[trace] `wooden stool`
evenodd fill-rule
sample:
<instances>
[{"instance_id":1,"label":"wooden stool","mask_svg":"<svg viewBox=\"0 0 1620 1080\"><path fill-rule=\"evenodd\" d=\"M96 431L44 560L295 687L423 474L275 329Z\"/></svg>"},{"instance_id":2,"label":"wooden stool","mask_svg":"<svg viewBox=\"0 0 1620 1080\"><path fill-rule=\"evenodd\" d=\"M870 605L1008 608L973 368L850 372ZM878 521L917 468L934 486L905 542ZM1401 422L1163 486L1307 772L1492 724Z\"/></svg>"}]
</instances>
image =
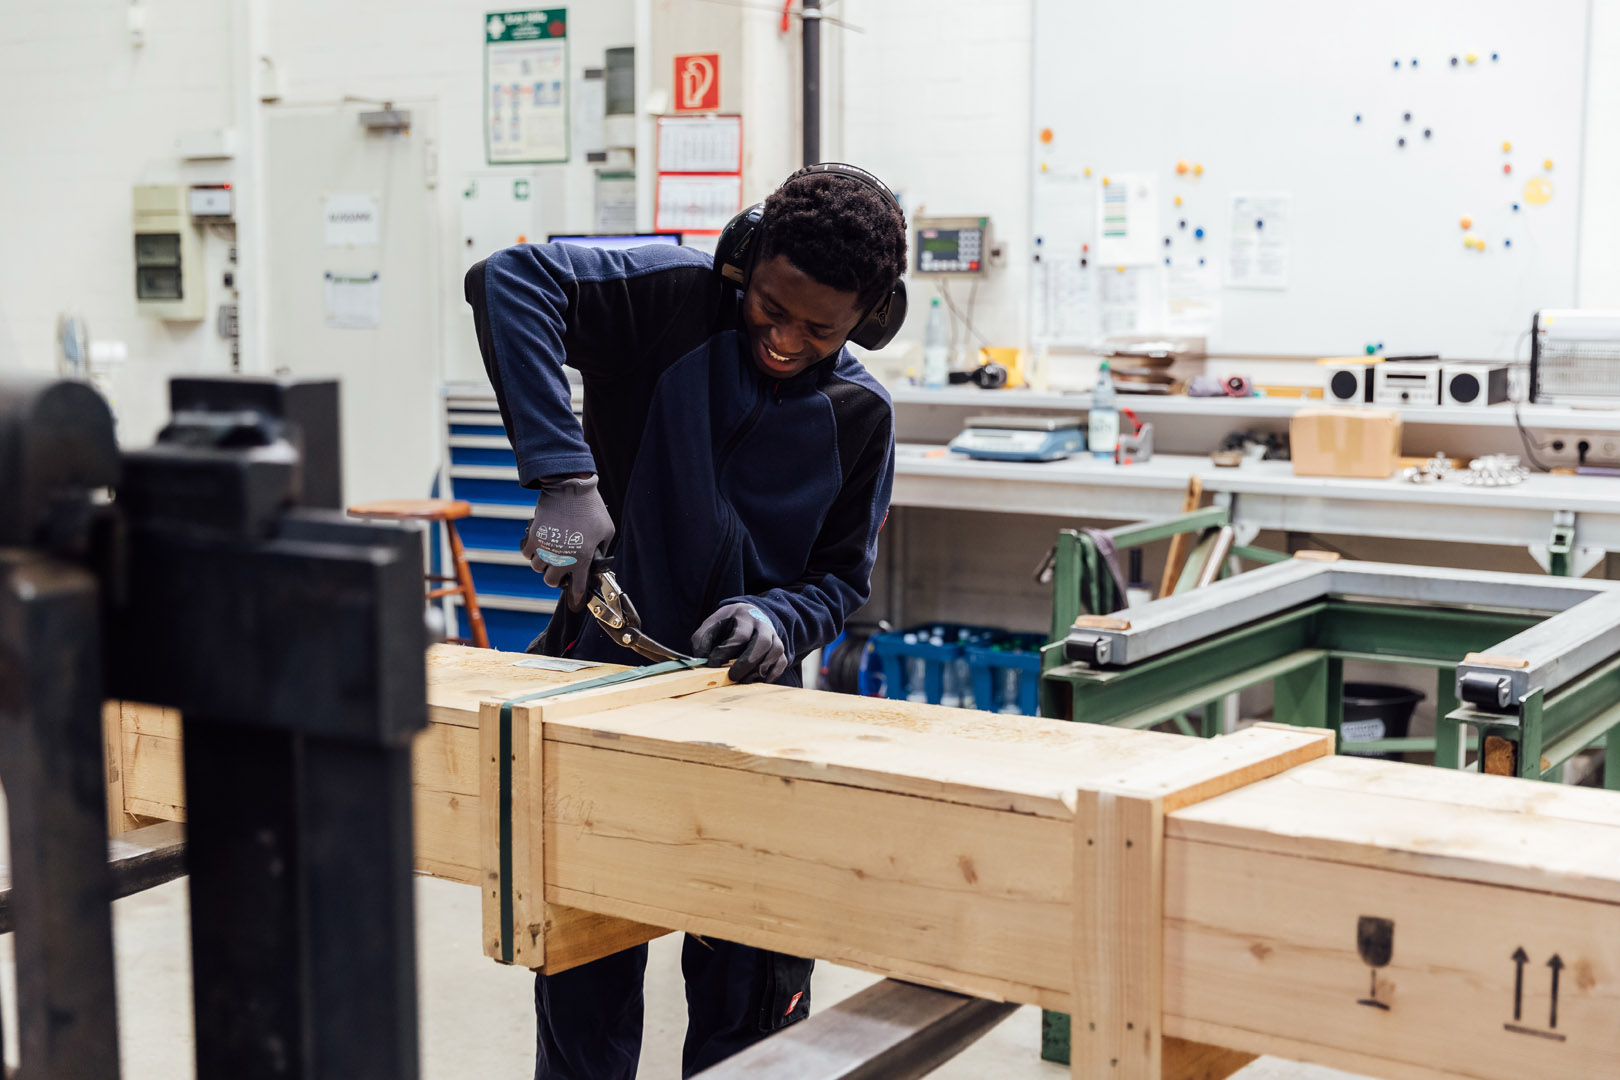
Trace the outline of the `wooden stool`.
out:
<instances>
[{"instance_id":1,"label":"wooden stool","mask_svg":"<svg viewBox=\"0 0 1620 1080\"><path fill-rule=\"evenodd\" d=\"M471 504L462 500L430 499L405 499L372 502L349 507L348 514L358 518L389 520L417 520L442 523L446 532L455 572L453 578L435 574L425 575L429 581L437 583L452 582L456 584L428 590L425 598L432 600L451 595L462 595L474 646L489 649L489 641L477 600L472 577L454 521L471 515ZM466 645L465 639L450 639Z\"/></svg>"}]
</instances>

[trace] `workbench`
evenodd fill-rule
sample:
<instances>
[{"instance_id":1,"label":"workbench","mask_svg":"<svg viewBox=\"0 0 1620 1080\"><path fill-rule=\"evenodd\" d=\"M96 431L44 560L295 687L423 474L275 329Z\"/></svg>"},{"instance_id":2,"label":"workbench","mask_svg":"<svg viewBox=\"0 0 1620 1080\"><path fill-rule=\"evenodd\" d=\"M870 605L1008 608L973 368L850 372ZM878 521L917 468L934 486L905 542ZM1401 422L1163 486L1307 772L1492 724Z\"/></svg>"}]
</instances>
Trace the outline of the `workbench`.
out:
<instances>
[{"instance_id":1,"label":"workbench","mask_svg":"<svg viewBox=\"0 0 1620 1080\"><path fill-rule=\"evenodd\" d=\"M1296 477L1289 462L1256 461L1234 468L1215 467L1207 456L1160 454L1145 464L1118 466L1083 455L1052 463L991 462L970 459L937 446L906 444L898 446L893 506L1032 514L1063 518L1136 522L1180 513L1189 480L1196 476L1216 503L1228 505L1242 544L1263 530L1498 545L1523 548L1542 559L1559 528L1574 528L1575 577L1593 568L1607 552L1620 552L1620 478L1533 474L1521 485L1502 488L1471 487L1452 482L1418 485L1395 479L1380 480Z\"/></svg>"},{"instance_id":2,"label":"workbench","mask_svg":"<svg viewBox=\"0 0 1620 1080\"><path fill-rule=\"evenodd\" d=\"M1330 733L1267 725L1211 740L759 685L733 686L709 668L521 701L605 671L552 672L514 655L436 645L428 658L429 725L415 746L418 867L482 889L484 950L498 959L556 971L671 928L814 956L974 996L1075 1012L1074 1075L1139 1080L1225 1076L1255 1053L1271 1053L1389 1077L1579 1077L1620 1074L1620 1030L1612 1023L1620 961L1620 795L1331 755ZM172 780L180 749L178 718L131 705L120 710L122 804L185 813ZM1177 1039L1232 1049L1219 1069L1184 1064Z\"/></svg>"}]
</instances>

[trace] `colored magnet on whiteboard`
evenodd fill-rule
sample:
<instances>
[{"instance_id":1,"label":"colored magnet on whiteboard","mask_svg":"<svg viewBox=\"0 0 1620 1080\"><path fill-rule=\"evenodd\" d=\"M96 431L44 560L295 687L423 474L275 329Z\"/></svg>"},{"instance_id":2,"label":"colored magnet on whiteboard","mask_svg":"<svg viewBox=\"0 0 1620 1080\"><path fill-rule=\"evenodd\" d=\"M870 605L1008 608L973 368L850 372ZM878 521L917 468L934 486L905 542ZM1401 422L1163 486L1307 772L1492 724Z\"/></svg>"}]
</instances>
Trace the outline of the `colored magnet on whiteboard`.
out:
<instances>
[{"instance_id":1,"label":"colored magnet on whiteboard","mask_svg":"<svg viewBox=\"0 0 1620 1080\"><path fill-rule=\"evenodd\" d=\"M1468 52L1465 57L1466 61L1470 64L1473 64L1477 62L1478 56L1476 52Z\"/></svg>"},{"instance_id":2,"label":"colored magnet on whiteboard","mask_svg":"<svg viewBox=\"0 0 1620 1080\"><path fill-rule=\"evenodd\" d=\"M1525 185L1523 194L1524 200L1532 205L1544 205L1551 199L1553 192L1552 183L1543 177L1536 177L1528 181Z\"/></svg>"},{"instance_id":3,"label":"colored magnet on whiteboard","mask_svg":"<svg viewBox=\"0 0 1620 1080\"><path fill-rule=\"evenodd\" d=\"M1403 122L1410 122L1412 118L1412 114L1409 112L1405 112L1403 115Z\"/></svg>"},{"instance_id":4,"label":"colored magnet on whiteboard","mask_svg":"<svg viewBox=\"0 0 1620 1080\"><path fill-rule=\"evenodd\" d=\"M1418 58L1413 58L1410 62L1410 66L1414 68L1418 66Z\"/></svg>"},{"instance_id":5,"label":"colored magnet on whiteboard","mask_svg":"<svg viewBox=\"0 0 1620 1080\"><path fill-rule=\"evenodd\" d=\"M1183 202L1182 196L1178 195L1174 199L1174 205L1181 206Z\"/></svg>"},{"instance_id":6,"label":"colored magnet on whiteboard","mask_svg":"<svg viewBox=\"0 0 1620 1080\"><path fill-rule=\"evenodd\" d=\"M1504 141L1502 144L1502 149L1504 153L1511 152L1512 146L1511 141Z\"/></svg>"},{"instance_id":7,"label":"colored magnet on whiteboard","mask_svg":"<svg viewBox=\"0 0 1620 1080\"><path fill-rule=\"evenodd\" d=\"M1502 169L1504 174L1511 174L1512 168L1511 163L1504 163Z\"/></svg>"},{"instance_id":8,"label":"colored magnet on whiteboard","mask_svg":"<svg viewBox=\"0 0 1620 1080\"><path fill-rule=\"evenodd\" d=\"M1504 247L1511 247L1512 243L1511 239L1504 239Z\"/></svg>"},{"instance_id":9,"label":"colored magnet on whiteboard","mask_svg":"<svg viewBox=\"0 0 1620 1080\"><path fill-rule=\"evenodd\" d=\"M1053 140L1054 135L1052 129L1048 127L1042 129L1039 135L1040 141L1044 144L1050 144Z\"/></svg>"},{"instance_id":10,"label":"colored magnet on whiteboard","mask_svg":"<svg viewBox=\"0 0 1620 1080\"><path fill-rule=\"evenodd\" d=\"M1199 176L1203 175L1204 168L1201 162L1193 165L1193 171L1194 175Z\"/></svg>"},{"instance_id":11,"label":"colored magnet on whiteboard","mask_svg":"<svg viewBox=\"0 0 1620 1080\"><path fill-rule=\"evenodd\" d=\"M1402 138L1398 138L1397 143L1398 147L1403 147L1406 145L1406 141L1404 137L1400 137Z\"/></svg>"},{"instance_id":12,"label":"colored magnet on whiteboard","mask_svg":"<svg viewBox=\"0 0 1620 1080\"><path fill-rule=\"evenodd\" d=\"M1514 202L1516 203L1511 204L1511 210L1515 212L1519 211L1520 207L1518 203Z\"/></svg>"},{"instance_id":13,"label":"colored magnet on whiteboard","mask_svg":"<svg viewBox=\"0 0 1620 1080\"><path fill-rule=\"evenodd\" d=\"M1044 173L1048 171L1048 165L1045 161L1040 164L1040 171Z\"/></svg>"},{"instance_id":14,"label":"colored magnet on whiteboard","mask_svg":"<svg viewBox=\"0 0 1620 1080\"><path fill-rule=\"evenodd\" d=\"M1172 242L1171 237L1167 236L1164 239L1164 243L1166 246L1170 246Z\"/></svg>"},{"instance_id":15,"label":"colored magnet on whiteboard","mask_svg":"<svg viewBox=\"0 0 1620 1080\"><path fill-rule=\"evenodd\" d=\"M1091 177L1091 170L1089 167L1085 167L1082 174L1086 177Z\"/></svg>"},{"instance_id":16,"label":"colored magnet on whiteboard","mask_svg":"<svg viewBox=\"0 0 1620 1080\"><path fill-rule=\"evenodd\" d=\"M1126 269L1125 265L1121 264L1117 265L1116 269L1118 273L1124 273Z\"/></svg>"},{"instance_id":17,"label":"colored magnet on whiteboard","mask_svg":"<svg viewBox=\"0 0 1620 1080\"><path fill-rule=\"evenodd\" d=\"M1187 223L1186 219L1180 219L1179 224L1179 228L1183 229L1187 228Z\"/></svg>"},{"instance_id":18,"label":"colored magnet on whiteboard","mask_svg":"<svg viewBox=\"0 0 1620 1080\"><path fill-rule=\"evenodd\" d=\"M1460 218L1460 226L1464 231L1471 229L1473 223L1470 216L1465 215Z\"/></svg>"},{"instance_id":19,"label":"colored magnet on whiteboard","mask_svg":"<svg viewBox=\"0 0 1620 1080\"><path fill-rule=\"evenodd\" d=\"M1393 67L1397 70L1400 66L1400 62L1398 58L1393 61Z\"/></svg>"},{"instance_id":20,"label":"colored magnet on whiteboard","mask_svg":"<svg viewBox=\"0 0 1620 1080\"><path fill-rule=\"evenodd\" d=\"M1197 227L1194 231L1195 238L1200 240L1204 238L1205 230L1201 227Z\"/></svg>"},{"instance_id":21,"label":"colored magnet on whiteboard","mask_svg":"<svg viewBox=\"0 0 1620 1080\"><path fill-rule=\"evenodd\" d=\"M1105 175L1102 179L1103 186L1107 186L1110 185L1110 178Z\"/></svg>"},{"instance_id":22,"label":"colored magnet on whiteboard","mask_svg":"<svg viewBox=\"0 0 1620 1080\"><path fill-rule=\"evenodd\" d=\"M1494 52L1491 55L1491 59L1493 62L1498 61L1499 57L1498 53Z\"/></svg>"},{"instance_id":23,"label":"colored magnet on whiteboard","mask_svg":"<svg viewBox=\"0 0 1620 1080\"><path fill-rule=\"evenodd\" d=\"M1089 251L1089 244L1082 244L1082 252L1084 253Z\"/></svg>"},{"instance_id":24,"label":"colored magnet on whiteboard","mask_svg":"<svg viewBox=\"0 0 1620 1080\"><path fill-rule=\"evenodd\" d=\"M1452 56L1450 59L1450 64L1454 67L1458 65L1459 61L1458 57Z\"/></svg>"},{"instance_id":25,"label":"colored magnet on whiteboard","mask_svg":"<svg viewBox=\"0 0 1620 1080\"><path fill-rule=\"evenodd\" d=\"M1164 264L1168 266L1171 264L1171 259L1168 257L1164 257Z\"/></svg>"},{"instance_id":26,"label":"colored magnet on whiteboard","mask_svg":"<svg viewBox=\"0 0 1620 1080\"><path fill-rule=\"evenodd\" d=\"M1205 259L1201 256L1198 261L1199 265L1201 266L1205 265Z\"/></svg>"},{"instance_id":27,"label":"colored magnet on whiteboard","mask_svg":"<svg viewBox=\"0 0 1620 1080\"><path fill-rule=\"evenodd\" d=\"M1544 160L1543 164L1545 171L1551 171L1553 168L1553 162L1550 158Z\"/></svg>"},{"instance_id":28,"label":"colored magnet on whiteboard","mask_svg":"<svg viewBox=\"0 0 1620 1080\"><path fill-rule=\"evenodd\" d=\"M1356 114L1353 120L1357 123L1360 123L1362 119L1361 114Z\"/></svg>"},{"instance_id":29,"label":"colored magnet on whiteboard","mask_svg":"<svg viewBox=\"0 0 1620 1080\"><path fill-rule=\"evenodd\" d=\"M1255 223L1256 229L1263 229L1263 219L1257 219Z\"/></svg>"},{"instance_id":30,"label":"colored magnet on whiteboard","mask_svg":"<svg viewBox=\"0 0 1620 1080\"><path fill-rule=\"evenodd\" d=\"M1368 355L1372 355L1377 351L1377 347L1373 343L1368 343L1365 347L1365 353Z\"/></svg>"},{"instance_id":31,"label":"colored magnet on whiteboard","mask_svg":"<svg viewBox=\"0 0 1620 1080\"><path fill-rule=\"evenodd\" d=\"M1189 171L1190 165L1186 159L1179 159L1176 164L1175 169L1178 174L1184 175Z\"/></svg>"}]
</instances>

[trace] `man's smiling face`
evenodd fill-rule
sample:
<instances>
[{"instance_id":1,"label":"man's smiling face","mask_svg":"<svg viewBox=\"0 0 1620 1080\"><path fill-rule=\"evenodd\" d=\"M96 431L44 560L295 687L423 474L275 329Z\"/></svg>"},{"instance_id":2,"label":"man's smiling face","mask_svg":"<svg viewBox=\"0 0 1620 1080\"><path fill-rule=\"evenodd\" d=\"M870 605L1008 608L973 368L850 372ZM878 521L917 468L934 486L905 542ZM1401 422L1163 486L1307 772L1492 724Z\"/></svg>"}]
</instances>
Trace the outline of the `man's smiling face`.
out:
<instances>
[{"instance_id":1,"label":"man's smiling face","mask_svg":"<svg viewBox=\"0 0 1620 1080\"><path fill-rule=\"evenodd\" d=\"M744 300L744 318L752 361L762 372L779 379L791 378L837 351L857 325L863 313L858 294L824 285L795 267L785 255L778 254L755 265Z\"/></svg>"}]
</instances>

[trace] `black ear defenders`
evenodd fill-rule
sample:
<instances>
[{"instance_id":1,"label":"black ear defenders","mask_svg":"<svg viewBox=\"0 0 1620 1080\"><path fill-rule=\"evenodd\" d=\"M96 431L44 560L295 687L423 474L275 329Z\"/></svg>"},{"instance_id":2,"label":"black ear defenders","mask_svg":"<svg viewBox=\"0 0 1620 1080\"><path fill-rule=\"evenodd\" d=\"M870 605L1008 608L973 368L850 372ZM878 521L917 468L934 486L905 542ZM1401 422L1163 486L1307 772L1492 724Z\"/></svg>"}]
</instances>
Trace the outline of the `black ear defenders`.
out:
<instances>
[{"instance_id":1,"label":"black ear defenders","mask_svg":"<svg viewBox=\"0 0 1620 1080\"><path fill-rule=\"evenodd\" d=\"M736 214L719 235L713 265L722 278L746 291L763 236L764 203L758 203ZM903 324L907 309L905 280L899 279L889 293L879 299L864 315L847 339L867 350L879 350L892 341ZM878 192L898 205L898 199L882 181L867 171L844 163L825 162L800 169L784 181L784 185L806 176L825 173L849 177Z\"/></svg>"}]
</instances>

